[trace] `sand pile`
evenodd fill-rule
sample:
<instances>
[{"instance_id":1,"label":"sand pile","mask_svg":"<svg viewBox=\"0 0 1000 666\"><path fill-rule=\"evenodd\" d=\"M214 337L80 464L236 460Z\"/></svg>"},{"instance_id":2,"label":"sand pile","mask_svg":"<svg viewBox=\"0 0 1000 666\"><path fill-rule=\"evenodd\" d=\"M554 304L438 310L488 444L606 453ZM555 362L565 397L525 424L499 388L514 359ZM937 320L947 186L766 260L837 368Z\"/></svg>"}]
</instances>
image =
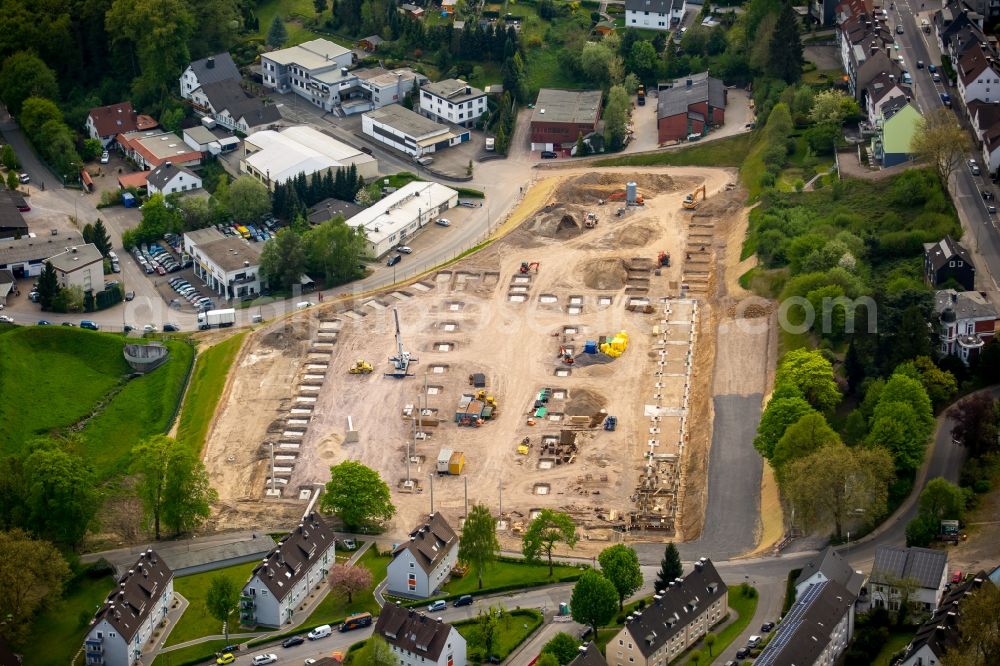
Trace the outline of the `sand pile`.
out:
<instances>
[{"instance_id":1,"label":"sand pile","mask_svg":"<svg viewBox=\"0 0 1000 666\"><path fill-rule=\"evenodd\" d=\"M571 391L570 395L565 408L565 413L574 416L579 415L591 416L598 413L607 404L604 397L587 389L576 389Z\"/></svg>"},{"instance_id":2,"label":"sand pile","mask_svg":"<svg viewBox=\"0 0 1000 666\"><path fill-rule=\"evenodd\" d=\"M310 339L311 336L308 322L304 320L287 320L278 324L276 328L263 336L260 341L260 346L270 348L276 350L286 350L296 343Z\"/></svg>"},{"instance_id":3,"label":"sand pile","mask_svg":"<svg viewBox=\"0 0 1000 666\"><path fill-rule=\"evenodd\" d=\"M582 271L584 284L589 288L600 290L615 290L624 288L628 277L628 273L622 260L614 258L606 258L583 262L577 267Z\"/></svg>"},{"instance_id":4,"label":"sand pile","mask_svg":"<svg viewBox=\"0 0 1000 666\"><path fill-rule=\"evenodd\" d=\"M617 245L621 247L642 247L648 244L657 232L656 227L651 223L639 223L620 228L614 236L614 240Z\"/></svg>"}]
</instances>

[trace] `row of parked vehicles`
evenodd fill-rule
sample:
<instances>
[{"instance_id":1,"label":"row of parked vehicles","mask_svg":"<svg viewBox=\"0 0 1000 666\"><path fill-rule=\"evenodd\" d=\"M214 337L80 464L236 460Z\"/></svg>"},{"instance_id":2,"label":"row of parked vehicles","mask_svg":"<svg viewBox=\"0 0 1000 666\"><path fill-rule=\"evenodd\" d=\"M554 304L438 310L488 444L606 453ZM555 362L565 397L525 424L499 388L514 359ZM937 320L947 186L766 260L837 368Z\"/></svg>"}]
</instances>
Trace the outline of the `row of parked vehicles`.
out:
<instances>
[{"instance_id":1,"label":"row of parked vehicles","mask_svg":"<svg viewBox=\"0 0 1000 666\"><path fill-rule=\"evenodd\" d=\"M238 224L234 222L230 224L217 224L216 229L227 236L240 236L247 240L252 240L258 242L262 242L272 239L276 233L278 226L277 220L272 217L266 217L257 225L245 224L247 225Z\"/></svg>"},{"instance_id":2,"label":"row of parked vehicles","mask_svg":"<svg viewBox=\"0 0 1000 666\"><path fill-rule=\"evenodd\" d=\"M206 311L214 309L214 303L211 298L206 297L201 294L198 289L193 286L183 278L175 277L169 281L170 286L183 298L200 311Z\"/></svg>"},{"instance_id":3,"label":"row of parked vehicles","mask_svg":"<svg viewBox=\"0 0 1000 666\"><path fill-rule=\"evenodd\" d=\"M184 267L182 261L178 260L158 243L143 244L133 250L133 255L146 274L166 275L168 273L180 271Z\"/></svg>"}]
</instances>

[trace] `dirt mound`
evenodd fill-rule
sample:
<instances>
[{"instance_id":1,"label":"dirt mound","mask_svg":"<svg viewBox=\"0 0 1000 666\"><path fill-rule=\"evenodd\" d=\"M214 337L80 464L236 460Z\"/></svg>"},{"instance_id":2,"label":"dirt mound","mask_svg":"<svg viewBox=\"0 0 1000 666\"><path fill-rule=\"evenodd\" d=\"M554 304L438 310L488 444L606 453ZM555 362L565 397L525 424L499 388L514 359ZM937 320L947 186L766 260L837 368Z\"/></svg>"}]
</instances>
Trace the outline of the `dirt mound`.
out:
<instances>
[{"instance_id":1,"label":"dirt mound","mask_svg":"<svg viewBox=\"0 0 1000 666\"><path fill-rule=\"evenodd\" d=\"M535 235L550 238L564 238L568 235L573 235L583 230L581 221L585 218L586 212L582 207L574 205L556 202L545 206L539 210L525 227Z\"/></svg>"},{"instance_id":2,"label":"dirt mound","mask_svg":"<svg viewBox=\"0 0 1000 666\"><path fill-rule=\"evenodd\" d=\"M625 288L628 274L623 261L619 259L607 258L583 262L580 266L583 274L583 282L588 288L600 290L613 290Z\"/></svg>"},{"instance_id":3,"label":"dirt mound","mask_svg":"<svg viewBox=\"0 0 1000 666\"><path fill-rule=\"evenodd\" d=\"M622 247L641 247L647 245L657 232L657 230L652 224L646 223L642 223L628 226L617 231L614 239L617 244Z\"/></svg>"},{"instance_id":4,"label":"dirt mound","mask_svg":"<svg viewBox=\"0 0 1000 666\"><path fill-rule=\"evenodd\" d=\"M273 330L264 335L260 341L261 347L266 347L277 350L286 350L296 343L310 339L310 332L308 323L303 320L294 320L292 321L283 321Z\"/></svg>"},{"instance_id":5,"label":"dirt mound","mask_svg":"<svg viewBox=\"0 0 1000 666\"><path fill-rule=\"evenodd\" d=\"M605 407L606 401L604 397L587 389L576 389L571 392L564 411L571 416L580 415L592 416Z\"/></svg>"},{"instance_id":6,"label":"dirt mound","mask_svg":"<svg viewBox=\"0 0 1000 666\"><path fill-rule=\"evenodd\" d=\"M651 197L664 192L674 191L679 187L673 178L664 174L654 174L596 173L592 172L562 183L556 190L556 197L560 199L582 201L589 199L607 199L613 192L625 190L626 182L636 182L639 192L646 197Z\"/></svg>"},{"instance_id":7,"label":"dirt mound","mask_svg":"<svg viewBox=\"0 0 1000 666\"><path fill-rule=\"evenodd\" d=\"M733 304L727 310L727 317L732 318L752 319L769 316L774 310L774 305L769 303L751 303L747 304Z\"/></svg>"}]
</instances>

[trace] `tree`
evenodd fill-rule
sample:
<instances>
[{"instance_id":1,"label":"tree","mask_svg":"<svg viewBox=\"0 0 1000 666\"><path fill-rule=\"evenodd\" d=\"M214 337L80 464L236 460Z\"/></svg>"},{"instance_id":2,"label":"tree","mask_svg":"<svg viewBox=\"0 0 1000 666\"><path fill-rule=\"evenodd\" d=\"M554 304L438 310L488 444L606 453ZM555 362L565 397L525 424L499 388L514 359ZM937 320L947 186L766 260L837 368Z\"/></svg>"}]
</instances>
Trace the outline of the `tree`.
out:
<instances>
[{"instance_id":1,"label":"tree","mask_svg":"<svg viewBox=\"0 0 1000 666\"><path fill-rule=\"evenodd\" d=\"M618 609L618 594L613 583L596 570L586 570L574 586L571 598L571 614L574 621L592 627L595 638L599 627L609 623Z\"/></svg>"},{"instance_id":2,"label":"tree","mask_svg":"<svg viewBox=\"0 0 1000 666\"><path fill-rule=\"evenodd\" d=\"M82 144L81 158L85 161L92 161L97 159L101 154L104 148L100 140L96 139L85 139Z\"/></svg>"},{"instance_id":3,"label":"tree","mask_svg":"<svg viewBox=\"0 0 1000 666\"><path fill-rule=\"evenodd\" d=\"M538 515L529 525L523 537L522 552L526 560L530 562L538 562L543 552L547 557L550 578L553 574L552 552L556 543L562 542L570 548L574 547L578 539L575 524L569 515L543 508Z\"/></svg>"},{"instance_id":4,"label":"tree","mask_svg":"<svg viewBox=\"0 0 1000 666\"><path fill-rule=\"evenodd\" d=\"M283 20L280 15L275 15L268 31L266 41L267 45L275 49L279 48L284 45L288 38L287 30Z\"/></svg>"},{"instance_id":5,"label":"tree","mask_svg":"<svg viewBox=\"0 0 1000 666\"><path fill-rule=\"evenodd\" d=\"M834 377L831 363L817 350L798 349L786 353L777 370L775 381L776 385L787 383L798 388L804 398L815 408L820 411L831 410L839 403L841 396Z\"/></svg>"},{"instance_id":6,"label":"tree","mask_svg":"<svg viewBox=\"0 0 1000 666\"><path fill-rule=\"evenodd\" d=\"M317 14L321 14L327 9L328 5L327 0L314 0L314 7Z\"/></svg>"},{"instance_id":7,"label":"tree","mask_svg":"<svg viewBox=\"0 0 1000 666\"><path fill-rule=\"evenodd\" d=\"M575 637L565 632L559 632L543 646L541 652L542 656L547 654L552 655L560 666L564 666L574 660L579 653L578 641Z\"/></svg>"},{"instance_id":8,"label":"tree","mask_svg":"<svg viewBox=\"0 0 1000 666\"><path fill-rule=\"evenodd\" d=\"M783 2L770 41L769 57L766 69L769 76L776 79L780 79L790 84L795 83L801 78L803 57L803 49L799 32L799 22L790 2Z\"/></svg>"},{"instance_id":9,"label":"tree","mask_svg":"<svg viewBox=\"0 0 1000 666\"><path fill-rule=\"evenodd\" d=\"M9 144L4 144L2 148L0 148L0 164L10 171L15 171L19 169L20 165L13 147Z\"/></svg>"},{"instance_id":10,"label":"tree","mask_svg":"<svg viewBox=\"0 0 1000 666\"><path fill-rule=\"evenodd\" d=\"M716 634L712 632L706 634L703 640L705 645L708 650L709 657L713 657L713 648L718 638Z\"/></svg>"},{"instance_id":11,"label":"tree","mask_svg":"<svg viewBox=\"0 0 1000 666\"><path fill-rule=\"evenodd\" d=\"M229 185L228 196L228 208L233 218L238 222L251 223L259 221L261 217L271 210L270 196L267 187L252 176L245 175L239 177Z\"/></svg>"},{"instance_id":12,"label":"tree","mask_svg":"<svg viewBox=\"0 0 1000 666\"><path fill-rule=\"evenodd\" d=\"M605 138L611 150L618 150L623 147L629 115L629 111L631 103L623 85L615 85L610 89L604 115L605 127Z\"/></svg>"},{"instance_id":13,"label":"tree","mask_svg":"<svg viewBox=\"0 0 1000 666\"><path fill-rule=\"evenodd\" d=\"M639 79L644 81L655 75L656 68L658 57L657 53L651 42L644 40L638 40L632 46L629 54L630 69L635 72Z\"/></svg>"},{"instance_id":14,"label":"tree","mask_svg":"<svg viewBox=\"0 0 1000 666\"><path fill-rule=\"evenodd\" d=\"M205 598L205 606L210 616L222 624L225 639L228 644L229 619L238 607L241 590L237 582L229 576L220 573L211 578L210 585Z\"/></svg>"},{"instance_id":15,"label":"tree","mask_svg":"<svg viewBox=\"0 0 1000 666\"><path fill-rule=\"evenodd\" d=\"M923 386L934 408L938 409L951 401L957 392L958 388L955 375L948 371L940 368L927 356L918 356L911 361L898 366L895 372L905 374L918 380Z\"/></svg>"},{"instance_id":16,"label":"tree","mask_svg":"<svg viewBox=\"0 0 1000 666\"><path fill-rule=\"evenodd\" d=\"M50 99L38 97L30 97L24 101L19 119L19 123L27 136L31 141L41 148L39 141L44 126L51 121L63 122L63 116L57 105Z\"/></svg>"},{"instance_id":17,"label":"tree","mask_svg":"<svg viewBox=\"0 0 1000 666\"><path fill-rule=\"evenodd\" d=\"M636 592L642 585L643 579L636 550L623 544L616 544L605 549L599 554L598 559L603 573L614 585L618 594L619 602L619 610L623 609L624 599Z\"/></svg>"},{"instance_id":18,"label":"tree","mask_svg":"<svg viewBox=\"0 0 1000 666\"><path fill-rule=\"evenodd\" d=\"M985 392L970 396L962 400L949 410L948 417L955 422L951 432L954 440L967 449L969 457L977 458L997 449L998 435L998 402Z\"/></svg>"},{"instance_id":19,"label":"tree","mask_svg":"<svg viewBox=\"0 0 1000 666\"><path fill-rule=\"evenodd\" d=\"M301 237L291 229L284 228L279 230L276 236L266 242L261 254L260 269L272 284L289 289L298 282L305 269L306 261L306 254Z\"/></svg>"},{"instance_id":20,"label":"tree","mask_svg":"<svg viewBox=\"0 0 1000 666\"><path fill-rule=\"evenodd\" d=\"M369 638L365 643L365 647L358 652L358 657L354 660L356 663L374 666L397 666L399 661L389 644L381 636L375 635Z\"/></svg>"},{"instance_id":21,"label":"tree","mask_svg":"<svg viewBox=\"0 0 1000 666\"><path fill-rule=\"evenodd\" d=\"M216 492L210 487L203 463L185 448L178 446L174 439L162 435L158 435L145 440L133 448L131 471L136 477L136 492L141 501L147 521L152 523L156 540L161 539L161 525L180 533L189 531L201 524L210 513L210 506L217 498Z\"/></svg>"},{"instance_id":22,"label":"tree","mask_svg":"<svg viewBox=\"0 0 1000 666\"><path fill-rule=\"evenodd\" d=\"M51 440L37 440L28 446L32 452L24 461L27 517L35 534L56 544L71 547L79 543L89 527L98 507L98 496L94 477L90 468L80 457L67 451L64 443Z\"/></svg>"},{"instance_id":23,"label":"tree","mask_svg":"<svg viewBox=\"0 0 1000 666\"><path fill-rule=\"evenodd\" d=\"M356 461L347 460L331 468L331 479L326 485L326 492L321 498L320 507L322 511L334 514L340 518L348 529L354 529L384 522L392 518L396 510L392 502L389 488L376 471L371 469Z\"/></svg>"},{"instance_id":24,"label":"tree","mask_svg":"<svg viewBox=\"0 0 1000 666\"><path fill-rule=\"evenodd\" d=\"M358 275L358 265L366 250L366 240L364 227L352 227L346 224L342 216L338 216L309 229L303 234L302 239L306 254L309 271L320 272L325 276L327 283L332 285L346 283Z\"/></svg>"},{"instance_id":25,"label":"tree","mask_svg":"<svg viewBox=\"0 0 1000 666\"><path fill-rule=\"evenodd\" d=\"M53 265L47 260L38 281L39 304L44 312L52 309L54 301L59 291L58 277Z\"/></svg>"},{"instance_id":26,"label":"tree","mask_svg":"<svg viewBox=\"0 0 1000 666\"><path fill-rule=\"evenodd\" d=\"M919 160L928 162L933 165L942 184L947 187L951 175L963 160L971 145L968 135L960 126L951 110L943 107L924 114L918 123L911 142L911 150Z\"/></svg>"},{"instance_id":27,"label":"tree","mask_svg":"<svg viewBox=\"0 0 1000 666\"><path fill-rule=\"evenodd\" d=\"M958 625L960 639L957 646L949 650L941 660L942 666L987 666L1000 663L1000 588L986 581L980 588L962 602Z\"/></svg>"},{"instance_id":28,"label":"tree","mask_svg":"<svg viewBox=\"0 0 1000 666\"><path fill-rule=\"evenodd\" d=\"M860 113L859 105L854 99L842 91L831 89L816 93L812 100L812 105L808 118L817 125L830 124L838 127L842 125L846 119L856 116Z\"/></svg>"},{"instance_id":29,"label":"tree","mask_svg":"<svg viewBox=\"0 0 1000 666\"><path fill-rule=\"evenodd\" d=\"M796 459L804 457L825 446L841 444L841 438L829 425L822 414L812 411L802 417L787 429L775 447L773 456L770 462L779 475L784 466Z\"/></svg>"},{"instance_id":30,"label":"tree","mask_svg":"<svg viewBox=\"0 0 1000 666\"><path fill-rule=\"evenodd\" d=\"M863 508L867 520L874 521L885 512L888 493L888 485L894 477L892 459L888 451L880 447L850 448L840 444L826 446L811 454L788 465L783 476L782 488L805 524L816 528L828 521L833 521L836 537L841 538L848 516Z\"/></svg>"},{"instance_id":31,"label":"tree","mask_svg":"<svg viewBox=\"0 0 1000 666\"><path fill-rule=\"evenodd\" d=\"M683 573L683 567L680 558L679 552L673 542L668 542L665 548L664 553L654 586L657 594L668 588L670 583L681 577Z\"/></svg>"},{"instance_id":32,"label":"tree","mask_svg":"<svg viewBox=\"0 0 1000 666\"><path fill-rule=\"evenodd\" d=\"M328 579L331 588L339 591L346 596L348 605L353 602L353 594L367 590L371 586L373 577L370 570L363 566L357 566L346 564L336 564L331 567Z\"/></svg>"},{"instance_id":33,"label":"tree","mask_svg":"<svg viewBox=\"0 0 1000 666\"><path fill-rule=\"evenodd\" d=\"M91 242L95 245L102 255L106 257L112 249L111 241L106 228L102 220L98 219L93 227L93 239Z\"/></svg>"},{"instance_id":34,"label":"tree","mask_svg":"<svg viewBox=\"0 0 1000 666\"><path fill-rule=\"evenodd\" d=\"M964 513L967 498L965 490L943 478L939 477L930 480L926 485L919 498L919 513L930 517L939 522L943 520L962 520Z\"/></svg>"},{"instance_id":35,"label":"tree","mask_svg":"<svg viewBox=\"0 0 1000 666\"><path fill-rule=\"evenodd\" d=\"M493 648L497 640L501 618L504 616L505 610L501 605L491 606L485 610L480 610L476 619L476 624L480 632L480 638L483 648L484 656L488 657L492 656Z\"/></svg>"},{"instance_id":36,"label":"tree","mask_svg":"<svg viewBox=\"0 0 1000 666\"><path fill-rule=\"evenodd\" d=\"M907 524L905 532L907 547L927 547L933 542L940 529L940 522L929 515L918 514Z\"/></svg>"},{"instance_id":37,"label":"tree","mask_svg":"<svg viewBox=\"0 0 1000 666\"><path fill-rule=\"evenodd\" d=\"M604 43L586 42L583 47L579 56L579 68L586 75L587 79L596 82L607 82L609 78L609 64L614 54Z\"/></svg>"},{"instance_id":38,"label":"tree","mask_svg":"<svg viewBox=\"0 0 1000 666\"><path fill-rule=\"evenodd\" d=\"M769 401L761 417L753 443L757 451L764 457L769 460L773 459L775 448L789 426L795 423L807 414L816 413L812 406L801 396L778 397L777 388L775 393ZM799 393L796 389L792 393Z\"/></svg>"},{"instance_id":39,"label":"tree","mask_svg":"<svg viewBox=\"0 0 1000 666\"><path fill-rule=\"evenodd\" d=\"M0 72L0 97L12 115L20 115L24 101L31 97L54 99L58 98L59 90L55 73L34 53L22 51L14 54L4 60Z\"/></svg>"},{"instance_id":40,"label":"tree","mask_svg":"<svg viewBox=\"0 0 1000 666\"><path fill-rule=\"evenodd\" d=\"M897 468L902 471L915 470L922 462L927 441L933 429L934 422L930 401L920 382L903 374L895 373L882 390L872 416L870 429L865 441L870 445L884 447L892 452Z\"/></svg>"},{"instance_id":41,"label":"tree","mask_svg":"<svg viewBox=\"0 0 1000 666\"><path fill-rule=\"evenodd\" d=\"M0 561L0 616L5 619L0 624L0 635L10 643L20 644L28 635L30 624L35 612L60 598L64 582L69 578L70 572L68 565L58 550L49 542L35 538L20 529L0 532L0 551L4 554Z\"/></svg>"},{"instance_id":42,"label":"tree","mask_svg":"<svg viewBox=\"0 0 1000 666\"><path fill-rule=\"evenodd\" d=\"M483 573L485 568L495 562L500 552L500 546L496 533L496 523L488 507L477 503L472 508L465 522L459 544L458 559L467 563L475 569L478 580L478 588L483 589Z\"/></svg>"},{"instance_id":43,"label":"tree","mask_svg":"<svg viewBox=\"0 0 1000 666\"><path fill-rule=\"evenodd\" d=\"M535 663L535 666L558 666L565 662L560 662L558 658L554 654L547 652L542 652ZM577 651L575 647L573 651Z\"/></svg>"},{"instance_id":44,"label":"tree","mask_svg":"<svg viewBox=\"0 0 1000 666\"><path fill-rule=\"evenodd\" d=\"M19 186L19 182L18 175L17 171L12 169L7 173L6 182L7 188L12 191L18 190Z\"/></svg>"}]
</instances>

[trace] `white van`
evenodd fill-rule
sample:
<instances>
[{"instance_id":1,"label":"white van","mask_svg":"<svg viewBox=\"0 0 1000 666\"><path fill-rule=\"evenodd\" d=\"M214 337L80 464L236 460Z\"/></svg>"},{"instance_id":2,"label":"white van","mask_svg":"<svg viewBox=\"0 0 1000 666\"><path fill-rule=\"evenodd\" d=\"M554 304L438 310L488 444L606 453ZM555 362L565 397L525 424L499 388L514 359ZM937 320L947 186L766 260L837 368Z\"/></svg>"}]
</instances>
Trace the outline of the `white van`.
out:
<instances>
[{"instance_id":1,"label":"white van","mask_svg":"<svg viewBox=\"0 0 1000 666\"><path fill-rule=\"evenodd\" d=\"M305 309L310 307L314 304L313 303L309 301L301 301L303 302L298 302L296 305L296 309L300 310Z\"/></svg>"},{"instance_id":2,"label":"white van","mask_svg":"<svg viewBox=\"0 0 1000 666\"><path fill-rule=\"evenodd\" d=\"M332 628L329 624L318 626L307 634L307 638L310 640L315 640L330 636L332 633Z\"/></svg>"}]
</instances>

